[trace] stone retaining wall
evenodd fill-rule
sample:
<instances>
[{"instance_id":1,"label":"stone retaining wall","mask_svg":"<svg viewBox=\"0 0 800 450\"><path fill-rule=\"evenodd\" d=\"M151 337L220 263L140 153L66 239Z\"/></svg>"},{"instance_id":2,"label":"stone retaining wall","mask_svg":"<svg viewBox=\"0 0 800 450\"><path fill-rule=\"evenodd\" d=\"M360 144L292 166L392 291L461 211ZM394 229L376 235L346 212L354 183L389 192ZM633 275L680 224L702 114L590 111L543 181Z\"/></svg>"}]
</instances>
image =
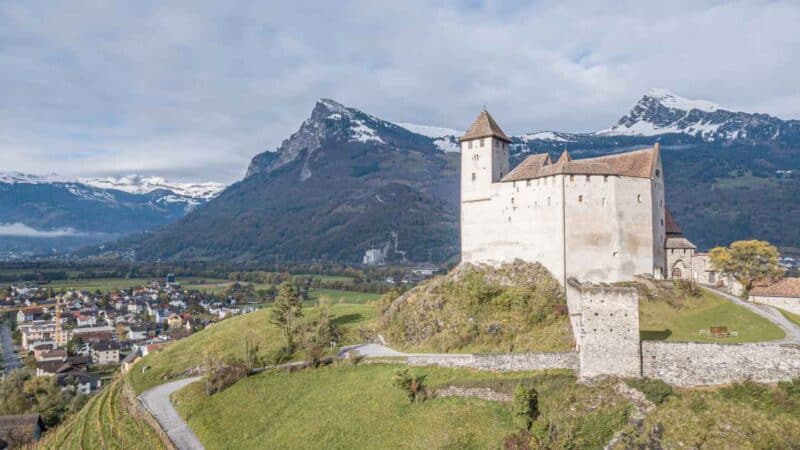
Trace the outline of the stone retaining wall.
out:
<instances>
[{"instance_id":1,"label":"stone retaining wall","mask_svg":"<svg viewBox=\"0 0 800 450\"><path fill-rule=\"evenodd\" d=\"M754 303L763 304L788 311L795 314L800 314L800 298L775 297L763 296L750 296L750 301Z\"/></svg>"},{"instance_id":2,"label":"stone retaining wall","mask_svg":"<svg viewBox=\"0 0 800 450\"><path fill-rule=\"evenodd\" d=\"M499 354L495 355L489 354L474 355L470 354L436 355L412 355L407 357L407 362L412 365L424 366L429 365L435 365L445 367L463 367L484 370L509 371L522 371L552 369L571 369L577 373L579 365L579 360L577 352L554 352L550 353L533 353Z\"/></svg>"},{"instance_id":3,"label":"stone retaining wall","mask_svg":"<svg viewBox=\"0 0 800 450\"><path fill-rule=\"evenodd\" d=\"M684 387L725 384L750 379L757 382L770 383L800 377L800 347L789 345L763 344L731 344L677 343L642 341L642 371L644 377L660 379L673 385Z\"/></svg>"}]
</instances>

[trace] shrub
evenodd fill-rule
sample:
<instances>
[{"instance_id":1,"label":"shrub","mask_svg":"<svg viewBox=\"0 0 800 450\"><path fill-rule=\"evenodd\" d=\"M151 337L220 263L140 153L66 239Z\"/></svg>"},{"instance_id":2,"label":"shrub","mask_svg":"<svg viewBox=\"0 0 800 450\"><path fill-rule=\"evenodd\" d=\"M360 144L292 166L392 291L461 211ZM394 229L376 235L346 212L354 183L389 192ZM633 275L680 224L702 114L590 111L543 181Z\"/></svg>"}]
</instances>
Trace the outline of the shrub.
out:
<instances>
[{"instance_id":1,"label":"shrub","mask_svg":"<svg viewBox=\"0 0 800 450\"><path fill-rule=\"evenodd\" d=\"M352 350L348 352L347 357L348 360L352 366L357 366L363 358L363 356L356 350Z\"/></svg>"},{"instance_id":2,"label":"shrub","mask_svg":"<svg viewBox=\"0 0 800 450\"><path fill-rule=\"evenodd\" d=\"M409 399L412 403L419 402L426 400L428 396L427 392L424 386L425 377L417 375L410 375L406 369L402 369L395 372L392 379L392 384L405 392L409 397Z\"/></svg>"},{"instance_id":3,"label":"shrub","mask_svg":"<svg viewBox=\"0 0 800 450\"><path fill-rule=\"evenodd\" d=\"M247 376L248 372L246 365L241 362L235 362L231 364L218 365L211 368L204 378L205 393L209 396L222 391L231 386L241 379Z\"/></svg>"},{"instance_id":4,"label":"shrub","mask_svg":"<svg viewBox=\"0 0 800 450\"><path fill-rule=\"evenodd\" d=\"M678 290L685 296L690 297L696 297L700 294L700 290L696 282L692 280L684 280L675 280L675 285Z\"/></svg>"},{"instance_id":5,"label":"shrub","mask_svg":"<svg viewBox=\"0 0 800 450\"><path fill-rule=\"evenodd\" d=\"M649 401L656 405L660 405L662 403L669 397L674 394L674 392L671 386L661 380L655 379L633 379L627 380L627 384L632 387L641 391Z\"/></svg>"},{"instance_id":6,"label":"shrub","mask_svg":"<svg viewBox=\"0 0 800 450\"><path fill-rule=\"evenodd\" d=\"M520 428L526 430L530 429L532 423L538 415L538 394L534 388L528 388L521 384L518 384L514 391L510 407L513 418L514 424Z\"/></svg>"}]
</instances>

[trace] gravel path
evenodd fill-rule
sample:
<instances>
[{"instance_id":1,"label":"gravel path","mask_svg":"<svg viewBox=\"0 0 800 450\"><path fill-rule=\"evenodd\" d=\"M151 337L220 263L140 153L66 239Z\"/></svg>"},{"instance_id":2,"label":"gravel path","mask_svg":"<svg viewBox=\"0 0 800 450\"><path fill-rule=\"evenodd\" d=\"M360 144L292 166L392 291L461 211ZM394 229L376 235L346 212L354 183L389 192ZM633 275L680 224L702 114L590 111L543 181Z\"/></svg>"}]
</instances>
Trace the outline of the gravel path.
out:
<instances>
[{"instance_id":1,"label":"gravel path","mask_svg":"<svg viewBox=\"0 0 800 450\"><path fill-rule=\"evenodd\" d=\"M787 343L796 344L800 344L800 327L789 320L776 308L766 305L753 303L719 290L705 286L703 288L722 296L736 304L746 308L770 321L783 330L786 336L782 340L774 341L770 341L769 343L783 344Z\"/></svg>"},{"instance_id":2,"label":"gravel path","mask_svg":"<svg viewBox=\"0 0 800 450\"><path fill-rule=\"evenodd\" d=\"M194 433L176 411L170 400L170 394L188 385L201 379L201 377L191 377L161 385L146 391L138 397L146 408L157 420L177 449L182 450L196 450L205 448Z\"/></svg>"}]
</instances>

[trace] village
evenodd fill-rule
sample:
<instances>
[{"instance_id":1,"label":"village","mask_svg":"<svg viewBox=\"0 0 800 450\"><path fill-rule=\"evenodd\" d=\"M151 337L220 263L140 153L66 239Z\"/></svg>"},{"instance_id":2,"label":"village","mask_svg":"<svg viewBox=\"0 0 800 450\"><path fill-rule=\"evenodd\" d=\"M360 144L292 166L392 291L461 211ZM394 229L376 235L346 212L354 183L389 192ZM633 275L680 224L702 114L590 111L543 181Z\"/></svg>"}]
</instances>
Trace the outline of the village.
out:
<instances>
[{"instance_id":1,"label":"village","mask_svg":"<svg viewBox=\"0 0 800 450\"><path fill-rule=\"evenodd\" d=\"M118 367L125 372L140 358L174 340L183 338L214 323L229 317L254 311L256 307L252 305L240 305L236 298L237 284L222 297L185 289L170 275L163 281L152 281L142 286L105 293L74 289L68 289L57 293L41 284L14 284L9 286L7 296L0 300L0 307L14 318L13 333L8 334L15 342L3 349L17 347L12 355L4 354L5 373L23 365L35 372L36 376L54 376L61 388L84 394L96 392ZM13 324L3 323L2 327L9 327Z\"/></svg>"}]
</instances>

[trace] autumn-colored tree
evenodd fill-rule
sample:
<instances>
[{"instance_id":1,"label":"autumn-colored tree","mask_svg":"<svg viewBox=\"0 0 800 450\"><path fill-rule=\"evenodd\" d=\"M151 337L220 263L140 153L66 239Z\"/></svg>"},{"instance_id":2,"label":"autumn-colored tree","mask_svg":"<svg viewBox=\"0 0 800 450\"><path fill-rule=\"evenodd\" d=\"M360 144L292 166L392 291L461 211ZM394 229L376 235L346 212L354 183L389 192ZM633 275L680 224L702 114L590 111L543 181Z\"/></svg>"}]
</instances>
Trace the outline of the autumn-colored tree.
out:
<instances>
[{"instance_id":1,"label":"autumn-colored tree","mask_svg":"<svg viewBox=\"0 0 800 450\"><path fill-rule=\"evenodd\" d=\"M748 240L734 242L728 247L717 247L712 249L709 254L712 265L715 269L732 275L748 292L752 287L754 282L760 280L773 280L781 278L786 270L778 265L779 253L776 247L765 241Z\"/></svg>"}]
</instances>

